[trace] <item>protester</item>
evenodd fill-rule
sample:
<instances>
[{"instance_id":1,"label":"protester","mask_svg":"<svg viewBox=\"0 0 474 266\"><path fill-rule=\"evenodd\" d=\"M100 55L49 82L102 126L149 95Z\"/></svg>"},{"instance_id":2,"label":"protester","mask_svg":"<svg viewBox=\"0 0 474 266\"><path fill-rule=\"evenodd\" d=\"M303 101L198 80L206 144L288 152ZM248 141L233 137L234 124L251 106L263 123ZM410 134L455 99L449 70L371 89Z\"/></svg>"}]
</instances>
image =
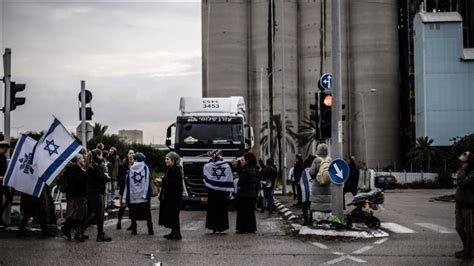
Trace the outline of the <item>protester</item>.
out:
<instances>
[{"instance_id":1,"label":"protester","mask_svg":"<svg viewBox=\"0 0 474 266\"><path fill-rule=\"evenodd\" d=\"M456 229L463 243L463 250L456 252L454 257L464 259L471 258L474 254L474 179L474 155L467 151L457 158L461 161L461 166L457 173L457 187L455 197L456 204L455 211Z\"/></svg>"},{"instance_id":2,"label":"protester","mask_svg":"<svg viewBox=\"0 0 474 266\"><path fill-rule=\"evenodd\" d=\"M258 173L257 166L257 161L255 155L250 152L246 152L241 158L242 168L239 173L239 179L238 184L239 188L238 195L237 214L236 225L236 233L240 234L249 233L253 233L257 230L256 226L255 207L257 195L257 177Z\"/></svg>"},{"instance_id":3,"label":"protester","mask_svg":"<svg viewBox=\"0 0 474 266\"><path fill-rule=\"evenodd\" d=\"M294 167L291 167L289 170L288 175L288 179L291 183L292 188L293 200L295 200L297 199L296 192L296 185L294 177Z\"/></svg>"},{"instance_id":4,"label":"protester","mask_svg":"<svg viewBox=\"0 0 474 266\"><path fill-rule=\"evenodd\" d=\"M212 158L210 163L203 166L204 182L207 188L208 196L206 219L206 223L205 227L208 229L213 230L213 233L219 232L223 232L229 228L228 209L228 202L229 192L233 192L233 177L231 168L228 163L223 161L221 150L214 150L212 153Z\"/></svg>"},{"instance_id":5,"label":"protester","mask_svg":"<svg viewBox=\"0 0 474 266\"><path fill-rule=\"evenodd\" d=\"M125 181L124 199L129 209L129 214L131 221L132 233L131 231L132 236L137 234L137 220L147 220L148 234L150 235L154 235L150 203L151 193L150 189L151 175L149 168L145 163L146 156L142 152L138 152L133 155L135 161L127 175Z\"/></svg>"},{"instance_id":6,"label":"protester","mask_svg":"<svg viewBox=\"0 0 474 266\"><path fill-rule=\"evenodd\" d=\"M69 239L71 239L71 229L76 229L83 224L87 216L88 211L87 202L86 186L87 178L87 174L84 168L85 162L84 158L80 153L72 160L71 164L67 166L65 171L58 181L58 183L62 183L65 188L65 192L67 201L66 220L61 229L64 235ZM76 234L75 238L80 238L79 234Z\"/></svg>"},{"instance_id":7,"label":"protester","mask_svg":"<svg viewBox=\"0 0 474 266\"><path fill-rule=\"evenodd\" d=\"M3 220L3 215L5 211L9 207L12 202L13 198L13 194L10 187L6 186L3 186L3 179L5 175L8 166L7 161L6 154L9 148L9 143L5 141L1 141L0 144L0 225L5 225L4 221ZM4 199L5 196L5 201Z\"/></svg>"},{"instance_id":8,"label":"protester","mask_svg":"<svg viewBox=\"0 0 474 266\"><path fill-rule=\"evenodd\" d=\"M294 177L296 186L297 196L297 203L293 205L299 207L303 206L301 201L302 199L300 183L300 179L304 169L303 164L303 158L301 154L297 154L296 157L296 161L294 165Z\"/></svg>"},{"instance_id":9,"label":"protester","mask_svg":"<svg viewBox=\"0 0 474 266\"><path fill-rule=\"evenodd\" d=\"M108 170L109 176L111 180L107 185L107 208L110 209L114 209L120 207L115 205L115 193L117 180L120 164L120 159L118 155L117 156L117 151L115 147L111 147L107 158L108 162Z\"/></svg>"},{"instance_id":10,"label":"protester","mask_svg":"<svg viewBox=\"0 0 474 266\"><path fill-rule=\"evenodd\" d=\"M19 225L18 230L18 236L23 237L29 235L26 226L30 218L37 217L44 237L54 237L55 235L48 231L47 225L48 215L47 205L46 203L48 200L48 188L49 187L45 186L42 191L39 197L32 196L25 193L21 193L20 205L20 209L22 213L23 217Z\"/></svg>"},{"instance_id":11,"label":"protester","mask_svg":"<svg viewBox=\"0 0 474 266\"><path fill-rule=\"evenodd\" d=\"M310 208L311 202L311 198L312 182L311 177L309 173L310 168L315 157L313 155L309 155L307 159L304 161L303 165L304 169L300 181L300 189L301 193L302 209L303 217L304 221L302 225L312 225L313 221L312 214Z\"/></svg>"},{"instance_id":12,"label":"protester","mask_svg":"<svg viewBox=\"0 0 474 266\"><path fill-rule=\"evenodd\" d=\"M90 208L90 215L78 229L77 231L79 240L83 242L86 238L84 236L84 231L91 225L95 223L97 226L97 242L109 241L113 240L105 234L103 229L105 206L105 193L106 183L110 181L104 173L101 166L103 162L102 152L98 149L95 149L88 153L86 161L87 182L86 191L89 210Z\"/></svg>"},{"instance_id":13,"label":"protester","mask_svg":"<svg viewBox=\"0 0 474 266\"><path fill-rule=\"evenodd\" d=\"M318 145L316 153L317 157L313 161L309 173L313 179L312 191L311 200L311 209L319 219L326 219L329 215L331 211L331 195L330 182L321 182L321 177L327 177L327 167L331 159L328 155L328 146L323 143Z\"/></svg>"},{"instance_id":14,"label":"protester","mask_svg":"<svg viewBox=\"0 0 474 266\"><path fill-rule=\"evenodd\" d=\"M349 168L349 176L346 182L344 183L343 194L344 195L349 192L354 196L358 194L358 190L359 174L360 176L359 170L355 161L355 157L350 155L348 164Z\"/></svg>"},{"instance_id":15,"label":"protester","mask_svg":"<svg viewBox=\"0 0 474 266\"><path fill-rule=\"evenodd\" d=\"M277 171L272 158L268 158L266 162L266 166L261 170L261 180L263 184L262 189L263 189L265 202L263 207L261 211L264 212L265 207L269 212L269 214L273 214L274 208L275 210L274 195L275 181L277 177ZM269 184L269 186L266 185Z\"/></svg>"},{"instance_id":16,"label":"protester","mask_svg":"<svg viewBox=\"0 0 474 266\"><path fill-rule=\"evenodd\" d=\"M123 203L123 195L125 187L125 178L131 166L133 165L134 161L134 151L130 149L127 153L127 155L124 159L122 164L120 165L118 174L117 178L118 182L120 199L119 201L120 203L120 207L118 213L118 219L116 227L117 231L118 230L122 229L121 224L126 207L125 203ZM131 231L132 227L131 226L126 229Z\"/></svg>"},{"instance_id":17,"label":"protester","mask_svg":"<svg viewBox=\"0 0 474 266\"><path fill-rule=\"evenodd\" d=\"M180 165L180 158L178 154L174 152L170 152L165 157L166 170L165 175L162 181L162 189L159 198L160 202L159 225L161 225L172 230L169 234L163 236L168 239L178 240L182 238L180 231L180 225L179 216L182 203L183 185L183 171Z\"/></svg>"}]
</instances>

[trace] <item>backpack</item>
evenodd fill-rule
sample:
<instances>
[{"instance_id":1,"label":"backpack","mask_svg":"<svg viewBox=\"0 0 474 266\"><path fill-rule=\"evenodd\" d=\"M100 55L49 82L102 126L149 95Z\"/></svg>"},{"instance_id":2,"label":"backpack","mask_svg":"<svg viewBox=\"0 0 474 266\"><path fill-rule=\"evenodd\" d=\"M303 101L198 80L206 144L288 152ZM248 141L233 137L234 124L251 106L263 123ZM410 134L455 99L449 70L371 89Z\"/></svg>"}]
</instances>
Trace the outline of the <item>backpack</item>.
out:
<instances>
[{"instance_id":1,"label":"backpack","mask_svg":"<svg viewBox=\"0 0 474 266\"><path fill-rule=\"evenodd\" d=\"M329 158L326 158L325 160L324 158L320 164L318 172L316 176L316 180L320 186L321 185L324 186L329 184L330 183L330 179L328 170L329 168L330 162Z\"/></svg>"}]
</instances>

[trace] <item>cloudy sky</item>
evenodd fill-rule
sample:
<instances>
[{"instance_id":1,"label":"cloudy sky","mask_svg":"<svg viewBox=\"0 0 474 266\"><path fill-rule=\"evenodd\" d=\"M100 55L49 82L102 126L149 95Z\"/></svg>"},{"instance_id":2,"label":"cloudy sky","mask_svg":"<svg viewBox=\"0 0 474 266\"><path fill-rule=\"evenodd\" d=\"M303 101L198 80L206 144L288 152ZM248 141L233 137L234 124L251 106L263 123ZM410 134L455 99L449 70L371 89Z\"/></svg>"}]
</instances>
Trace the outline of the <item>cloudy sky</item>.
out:
<instances>
[{"instance_id":1,"label":"cloudy sky","mask_svg":"<svg viewBox=\"0 0 474 266\"><path fill-rule=\"evenodd\" d=\"M52 115L58 117L68 129L73 130L79 125L78 110L78 96L81 80L86 80L86 86L93 94L92 107L94 112L93 121L110 126L108 133L117 133L119 129L140 129L144 131L144 143L162 142L167 127L177 116L180 96L202 96L201 67L201 8L199 0L177 1L114 1L108 0L82 1L58 0L54 1L32 0L26 1L0 0L0 32L1 54L7 48L12 48L12 80L26 84L26 90L22 93L26 98L26 104L11 112L12 136L16 136L18 132L46 130L52 120ZM0 121L3 132L3 114ZM3 77L3 64L0 68Z\"/></svg>"}]
</instances>

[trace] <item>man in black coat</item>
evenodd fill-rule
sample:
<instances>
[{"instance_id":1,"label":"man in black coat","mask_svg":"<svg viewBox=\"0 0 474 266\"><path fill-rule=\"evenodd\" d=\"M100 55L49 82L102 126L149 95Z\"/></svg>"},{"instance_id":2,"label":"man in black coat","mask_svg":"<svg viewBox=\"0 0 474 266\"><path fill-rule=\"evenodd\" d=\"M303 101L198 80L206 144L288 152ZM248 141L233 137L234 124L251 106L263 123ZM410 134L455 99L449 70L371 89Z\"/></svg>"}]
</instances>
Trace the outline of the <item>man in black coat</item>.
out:
<instances>
[{"instance_id":1,"label":"man in black coat","mask_svg":"<svg viewBox=\"0 0 474 266\"><path fill-rule=\"evenodd\" d=\"M7 186L3 186L3 179L7 169L8 164L7 163L6 153L7 153L9 146L8 142L4 141L1 141L0 144L0 225L4 225L3 216L4 211L9 207L12 202L13 196L12 191L11 193L11 188ZM5 196L5 200L4 202L4 198Z\"/></svg>"},{"instance_id":2,"label":"man in black coat","mask_svg":"<svg viewBox=\"0 0 474 266\"><path fill-rule=\"evenodd\" d=\"M297 154L296 157L296 161L294 165L294 177L296 185L297 191L296 189L297 195L297 203L293 205L295 206L302 206L302 193L300 184L300 180L303 172L304 171L303 158L301 154Z\"/></svg>"},{"instance_id":3,"label":"man in black coat","mask_svg":"<svg viewBox=\"0 0 474 266\"><path fill-rule=\"evenodd\" d=\"M267 159L266 166L261 170L261 174L262 180L264 183L262 187L264 192L264 195L266 203L266 207L270 214L272 214L274 209L275 209L274 197L274 193L275 181L277 177L277 171L272 158L268 158L270 159ZM270 186L266 186L267 182ZM263 213L265 208L262 208Z\"/></svg>"}]
</instances>

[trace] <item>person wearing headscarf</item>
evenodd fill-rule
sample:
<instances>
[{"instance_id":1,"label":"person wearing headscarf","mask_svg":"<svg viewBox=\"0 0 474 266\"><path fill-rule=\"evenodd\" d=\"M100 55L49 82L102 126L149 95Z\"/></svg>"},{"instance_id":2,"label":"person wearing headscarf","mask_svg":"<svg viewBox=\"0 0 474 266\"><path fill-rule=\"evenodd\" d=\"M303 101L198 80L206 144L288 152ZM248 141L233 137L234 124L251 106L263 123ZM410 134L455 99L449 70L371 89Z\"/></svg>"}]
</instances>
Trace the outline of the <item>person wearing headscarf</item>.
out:
<instances>
[{"instance_id":1,"label":"person wearing headscarf","mask_svg":"<svg viewBox=\"0 0 474 266\"><path fill-rule=\"evenodd\" d=\"M159 220L159 225L161 225L172 230L169 234L163 236L168 239L177 240L181 239L179 215L182 204L183 184L183 171L180 165L180 156L174 152L170 152L165 157L165 162L166 168L165 175L162 181L162 189L159 196L160 203Z\"/></svg>"},{"instance_id":2,"label":"person wearing headscarf","mask_svg":"<svg viewBox=\"0 0 474 266\"><path fill-rule=\"evenodd\" d=\"M239 188L238 195L237 211L236 226L236 234L253 233L257 230L256 225L255 207L257 196L257 177L258 173L257 164L257 160L254 154L250 152L246 152L241 158L242 167L239 173L239 179L238 184Z\"/></svg>"},{"instance_id":3,"label":"person wearing headscarf","mask_svg":"<svg viewBox=\"0 0 474 266\"><path fill-rule=\"evenodd\" d=\"M327 163L331 161L331 157L329 155L329 150L327 144L322 143L317 146L316 157L313 161L309 173L313 180L312 184L311 197L311 211L314 212L318 220L326 219L329 215L332 209L331 190L330 183L326 184L320 184L318 181L318 175L320 168L323 163Z\"/></svg>"},{"instance_id":4,"label":"person wearing headscarf","mask_svg":"<svg viewBox=\"0 0 474 266\"><path fill-rule=\"evenodd\" d=\"M150 183L151 177L149 168L145 163L146 156L140 152L134 154L135 163L131 167L125 179L125 187L123 199L129 209L129 216L131 220L131 228L132 226L131 235L137 235L137 220L147 220L148 233L150 236L154 234L152 221L150 207Z\"/></svg>"},{"instance_id":5,"label":"person wearing headscarf","mask_svg":"<svg viewBox=\"0 0 474 266\"><path fill-rule=\"evenodd\" d=\"M457 187L455 195L455 199L456 203L455 208L455 212L456 230L462 240L463 246L463 250L456 252L454 257L462 259L468 259L473 257L474 253L474 154L467 151L460 156L458 158L461 164L461 166L457 173Z\"/></svg>"},{"instance_id":6,"label":"person wearing headscarf","mask_svg":"<svg viewBox=\"0 0 474 266\"><path fill-rule=\"evenodd\" d=\"M61 229L64 235L69 239L71 239L71 229L76 228L82 224L86 218L88 211L86 193L87 172L84 168L85 163L84 158L81 154L77 154L66 168L65 172L60 178L66 186L65 191L67 201L66 220Z\"/></svg>"},{"instance_id":7,"label":"person wearing headscarf","mask_svg":"<svg viewBox=\"0 0 474 266\"><path fill-rule=\"evenodd\" d=\"M104 173L101 167L103 160L102 151L98 149L95 149L87 154L86 167L87 177L86 192L90 216L86 218L83 224L77 229L78 239L79 241L83 241L87 238L84 236L84 232L90 225L95 224L97 225L97 242L107 242L113 240L105 234L103 229L105 208L105 197L106 183L110 181L110 180Z\"/></svg>"},{"instance_id":8,"label":"person wearing headscarf","mask_svg":"<svg viewBox=\"0 0 474 266\"><path fill-rule=\"evenodd\" d=\"M206 228L214 231L212 233L223 232L229 228L228 211L228 201L229 193L234 191L234 187L232 170L229 164L223 161L222 155L220 150L214 150L212 154L212 158L210 162L204 165L203 170L204 178L204 182L207 188L208 196L206 219Z\"/></svg>"},{"instance_id":9,"label":"person wearing headscarf","mask_svg":"<svg viewBox=\"0 0 474 266\"><path fill-rule=\"evenodd\" d=\"M134 150L130 149L127 153L127 154L119 168L119 172L118 173L117 178L119 189L120 201L120 205L118 213L117 220L116 228L117 230L121 230L122 229L121 222L123 218L125 212L126 206L124 202L123 204L123 195L125 187L125 178L127 175L131 166L133 165L134 161ZM128 231L132 230L132 226L131 226L126 229Z\"/></svg>"}]
</instances>

